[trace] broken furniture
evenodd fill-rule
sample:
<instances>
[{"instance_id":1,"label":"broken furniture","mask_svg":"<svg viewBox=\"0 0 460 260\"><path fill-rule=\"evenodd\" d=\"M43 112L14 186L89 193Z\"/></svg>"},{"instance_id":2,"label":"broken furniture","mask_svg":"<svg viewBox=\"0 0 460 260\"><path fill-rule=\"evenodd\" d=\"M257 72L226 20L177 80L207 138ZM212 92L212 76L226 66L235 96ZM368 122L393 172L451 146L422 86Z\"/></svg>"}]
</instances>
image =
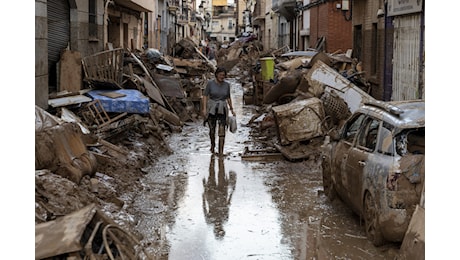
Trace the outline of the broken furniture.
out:
<instances>
[{"instance_id":1,"label":"broken furniture","mask_svg":"<svg viewBox=\"0 0 460 260\"><path fill-rule=\"evenodd\" d=\"M143 248L139 247L140 242L136 237L124 230L101 212L97 208L93 203L79 210L54 220L35 225L35 259L89 259L93 260L98 259L149 259ZM148 258L141 258L143 256Z\"/></svg>"},{"instance_id":2,"label":"broken furniture","mask_svg":"<svg viewBox=\"0 0 460 260\"><path fill-rule=\"evenodd\" d=\"M121 88L122 79L123 75L123 62L124 48L119 48L117 49L109 50L101 52L82 58L82 62L85 75L84 80L94 87L101 86L105 87L108 86L115 86Z\"/></svg>"},{"instance_id":3,"label":"broken furniture","mask_svg":"<svg viewBox=\"0 0 460 260\"><path fill-rule=\"evenodd\" d=\"M35 170L48 169L63 177L64 177L78 184L84 175L91 175L96 171L97 161L95 157L87 150L82 138L82 131L78 124L65 122L36 106L35 127Z\"/></svg>"},{"instance_id":4,"label":"broken furniture","mask_svg":"<svg viewBox=\"0 0 460 260\"><path fill-rule=\"evenodd\" d=\"M128 114L126 112L116 116L116 117L112 118L108 115L101 103L100 100L96 99L86 105L86 110L82 111L82 115L87 123L90 125L95 124L97 124L98 128L101 128L123 117Z\"/></svg>"}]
</instances>

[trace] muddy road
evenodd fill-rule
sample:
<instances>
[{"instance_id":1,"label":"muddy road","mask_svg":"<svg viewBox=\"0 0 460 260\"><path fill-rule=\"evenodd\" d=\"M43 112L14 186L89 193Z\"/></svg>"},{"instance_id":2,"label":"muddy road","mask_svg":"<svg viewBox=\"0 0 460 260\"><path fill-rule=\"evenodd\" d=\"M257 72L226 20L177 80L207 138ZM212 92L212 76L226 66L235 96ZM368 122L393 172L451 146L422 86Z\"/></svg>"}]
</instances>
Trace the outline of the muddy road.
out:
<instances>
[{"instance_id":1,"label":"muddy road","mask_svg":"<svg viewBox=\"0 0 460 260\"><path fill-rule=\"evenodd\" d=\"M176 152L159 158L155 165L144 168L147 177L142 180L145 192L138 194L131 210L138 212L136 229L144 238L142 242L157 259L289 259L393 259L398 252L398 245L391 244L378 248L374 247L366 238L362 222L356 215L339 200L329 201L322 192L321 162L314 158L307 160L292 162L283 159L250 161L240 158L245 148L254 147L254 140L251 140L251 127L246 125L255 113L255 107L243 105L243 89L236 80L226 79L232 83L232 97L238 123L238 131L233 134L227 131L224 157L212 155L209 149L208 129L200 122L186 124L181 133L172 134L169 138L170 147Z\"/></svg>"}]
</instances>

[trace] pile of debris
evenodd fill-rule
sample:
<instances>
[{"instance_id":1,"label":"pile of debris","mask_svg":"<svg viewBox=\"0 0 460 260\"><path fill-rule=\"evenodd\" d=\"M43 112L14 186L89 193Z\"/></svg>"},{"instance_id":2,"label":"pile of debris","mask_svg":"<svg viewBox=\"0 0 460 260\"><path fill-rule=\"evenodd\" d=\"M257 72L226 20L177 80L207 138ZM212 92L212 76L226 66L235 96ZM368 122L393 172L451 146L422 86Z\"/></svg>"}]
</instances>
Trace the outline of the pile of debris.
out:
<instances>
[{"instance_id":1,"label":"pile of debris","mask_svg":"<svg viewBox=\"0 0 460 260\"><path fill-rule=\"evenodd\" d=\"M136 259L142 253L139 236L130 232L133 219L124 203L134 200L135 192L142 189L139 180L160 155L173 152L167 142L167 135L173 132L180 132L184 123L199 120L202 92L208 79L212 77L216 67L187 39L176 44L176 56L165 56L156 50L132 51L125 49L111 49L82 58L74 52L63 51L60 68L60 92L50 94L48 110L36 106L35 117L35 151L36 253L37 259L46 259L54 257L78 257L92 259ZM69 76L84 75L79 78Z\"/></svg>"},{"instance_id":2,"label":"pile of debris","mask_svg":"<svg viewBox=\"0 0 460 260\"><path fill-rule=\"evenodd\" d=\"M364 102L373 99L369 94L369 84L364 77L364 72L361 68L361 64L350 57L352 52L328 54L314 50L290 52L287 46L273 51L260 57L257 64L252 70L252 86L246 90L244 98L245 104L259 106L259 113L249 123L258 126L258 132L264 136L267 141L271 136L271 141L260 149L268 149L267 146L272 146L285 157L290 160L304 159L320 155L319 149L323 142L324 136L329 135L339 129L347 118ZM252 157L248 154L243 156L248 158Z\"/></svg>"},{"instance_id":3,"label":"pile of debris","mask_svg":"<svg viewBox=\"0 0 460 260\"><path fill-rule=\"evenodd\" d=\"M36 107L35 155L36 245L40 258L81 256L94 259L123 257L132 259L143 253L138 243L141 239L128 231L133 218L125 206L125 201L135 200L135 192L142 189L138 179L143 177L146 167L153 164L160 154L173 152L167 142L168 134L181 131L184 123L200 120L201 101L202 93L207 82L213 75L217 64L236 74L243 87L245 104L258 106L259 114L254 116L248 125L255 124L270 150L276 150L291 161L317 155L315 147L321 144L322 137L338 127L357 107L365 99L370 99L360 66L347 55L336 54L332 55L314 51L304 53L288 52L285 47L277 50L264 50L259 41L238 42L229 46L219 48L213 60L204 55L192 40L183 39L174 46L174 56L164 55L155 49L131 51L127 49L111 49L82 58L75 52L63 51L60 68L60 91L50 95L48 110ZM63 233L78 222L79 229L69 233L70 239L65 241Z\"/></svg>"}]
</instances>

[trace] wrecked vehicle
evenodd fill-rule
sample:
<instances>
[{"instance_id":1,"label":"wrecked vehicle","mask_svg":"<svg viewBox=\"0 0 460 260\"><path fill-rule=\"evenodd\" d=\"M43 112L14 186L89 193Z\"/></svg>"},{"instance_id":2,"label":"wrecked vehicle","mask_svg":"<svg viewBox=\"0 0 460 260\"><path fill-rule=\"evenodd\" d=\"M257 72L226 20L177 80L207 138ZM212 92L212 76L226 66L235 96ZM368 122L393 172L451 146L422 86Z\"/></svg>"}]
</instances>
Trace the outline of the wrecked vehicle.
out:
<instances>
[{"instance_id":1,"label":"wrecked vehicle","mask_svg":"<svg viewBox=\"0 0 460 260\"><path fill-rule=\"evenodd\" d=\"M372 101L366 102L347 120L336 136L331 134L331 143L325 142L323 148L323 181L324 191L331 200L337 195L356 213L364 218L365 230L368 237L377 247L388 242L401 242L403 239L416 206L420 203L425 177L425 102L420 100L392 102Z\"/></svg>"}]
</instances>

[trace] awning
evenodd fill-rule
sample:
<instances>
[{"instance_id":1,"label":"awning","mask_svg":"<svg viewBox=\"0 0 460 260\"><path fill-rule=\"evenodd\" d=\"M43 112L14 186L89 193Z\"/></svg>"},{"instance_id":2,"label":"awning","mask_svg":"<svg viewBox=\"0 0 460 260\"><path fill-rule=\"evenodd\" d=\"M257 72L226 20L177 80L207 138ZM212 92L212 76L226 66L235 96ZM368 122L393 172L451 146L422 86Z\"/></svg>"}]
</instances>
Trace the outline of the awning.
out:
<instances>
[{"instance_id":1,"label":"awning","mask_svg":"<svg viewBox=\"0 0 460 260\"><path fill-rule=\"evenodd\" d=\"M125 7L136 11L143 12L153 12L153 2L144 0L114 0L116 5L124 6Z\"/></svg>"}]
</instances>

